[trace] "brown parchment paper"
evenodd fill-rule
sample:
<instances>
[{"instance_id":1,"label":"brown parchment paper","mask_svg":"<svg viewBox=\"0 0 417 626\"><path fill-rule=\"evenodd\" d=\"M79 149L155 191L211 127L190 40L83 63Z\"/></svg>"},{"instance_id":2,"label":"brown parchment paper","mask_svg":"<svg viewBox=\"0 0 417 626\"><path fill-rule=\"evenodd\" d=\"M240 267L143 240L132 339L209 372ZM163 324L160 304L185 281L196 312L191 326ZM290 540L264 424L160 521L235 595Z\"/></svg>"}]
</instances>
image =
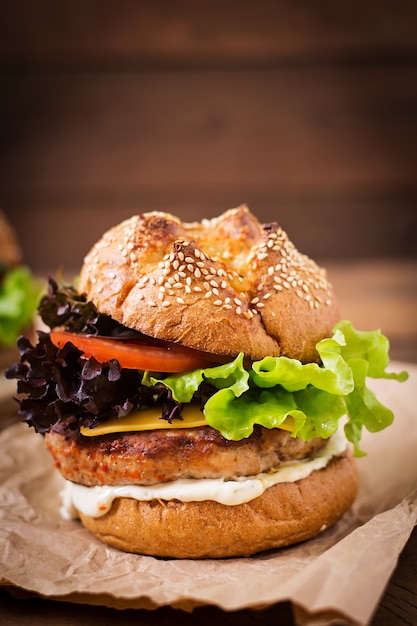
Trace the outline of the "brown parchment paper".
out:
<instances>
[{"instance_id":1,"label":"brown parchment paper","mask_svg":"<svg viewBox=\"0 0 417 626\"><path fill-rule=\"evenodd\" d=\"M394 424L386 430L375 434L364 433L363 446L369 455L358 460L361 484L357 499L353 507L336 526L306 543L248 558L197 561L165 560L122 553L101 544L75 521L65 521L59 516L61 478L53 468L41 436L23 424L10 425L0 435L0 583L51 598L122 608L154 608L168 605L186 610L202 605L214 605L228 611L246 608L261 608L287 599L293 602L296 622L302 626L342 623L364 625L370 620L404 546L417 520L417 365L392 363L391 370L408 369L410 380L401 384L394 381L371 381L370 385L377 393L379 398L395 412Z\"/></svg>"}]
</instances>

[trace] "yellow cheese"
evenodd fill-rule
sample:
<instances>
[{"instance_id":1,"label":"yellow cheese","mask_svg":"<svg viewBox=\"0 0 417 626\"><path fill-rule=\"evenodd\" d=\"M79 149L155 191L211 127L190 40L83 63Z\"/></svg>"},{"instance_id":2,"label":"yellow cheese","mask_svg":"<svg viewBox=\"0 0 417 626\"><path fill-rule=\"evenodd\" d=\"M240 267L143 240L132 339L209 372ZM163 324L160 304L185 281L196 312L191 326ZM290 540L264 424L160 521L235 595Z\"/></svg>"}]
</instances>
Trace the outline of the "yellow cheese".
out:
<instances>
[{"instance_id":1,"label":"yellow cheese","mask_svg":"<svg viewBox=\"0 0 417 626\"><path fill-rule=\"evenodd\" d=\"M155 407L134 412L123 418L119 418L110 419L101 425L92 429L81 427L80 431L83 436L95 436L113 433L122 432L138 431L160 429L169 429L201 427L207 424L203 414L197 404L191 404L184 407L182 413L183 420L173 420L171 424L166 420L161 418L161 409Z\"/></svg>"},{"instance_id":2,"label":"yellow cheese","mask_svg":"<svg viewBox=\"0 0 417 626\"><path fill-rule=\"evenodd\" d=\"M153 408L137 411L123 418L118 418L110 419L101 425L91 429L82 426L80 429L81 435L89 437L98 436L107 434L147 430L164 429L192 428L206 426L207 423L202 412L197 404L184 405L182 412L183 420L177 419L170 423L161 418L161 411L157 408ZM292 431L293 427L293 422L292 418L287 418L281 426L282 429Z\"/></svg>"}]
</instances>

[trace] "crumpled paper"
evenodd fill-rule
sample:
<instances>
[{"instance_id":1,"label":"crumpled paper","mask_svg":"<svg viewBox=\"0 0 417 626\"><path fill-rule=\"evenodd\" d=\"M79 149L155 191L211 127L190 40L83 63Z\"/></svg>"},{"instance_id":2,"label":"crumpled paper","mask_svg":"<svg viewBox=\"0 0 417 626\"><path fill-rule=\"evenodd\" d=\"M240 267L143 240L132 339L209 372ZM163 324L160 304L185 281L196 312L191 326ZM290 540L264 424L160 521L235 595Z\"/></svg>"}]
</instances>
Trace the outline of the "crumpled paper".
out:
<instances>
[{"instance_id":1,"label":"crumpled paper","mask_svg":"<svg viewBox=\"0 0 417 626\"><path fill-rule=\"evenodd\" d=\"M24 424L9 425L0 436L0 583L50 598L122 608L155 608L167 605L187 611L201 605L213 605L227 611L248 608L262 608L289 599L293 604L295 621L301 626L323 626L334 623L364 625L369 623L417 519L417 365L393 362L390 370L407 369L411 376L405 384L392 381L371 381L370 385L380 400L395 412L394 424L384 431L374 434L364 433L362 446L369 454L357 460L360 477L360 490L353 507L335 526L314 539L299 545L246 558L201 561L164 559L127 554L106 546L92 536L76 521L64 521L59 514L62 479L54 468L42 438Z\"/></svg>"}]
</instances>

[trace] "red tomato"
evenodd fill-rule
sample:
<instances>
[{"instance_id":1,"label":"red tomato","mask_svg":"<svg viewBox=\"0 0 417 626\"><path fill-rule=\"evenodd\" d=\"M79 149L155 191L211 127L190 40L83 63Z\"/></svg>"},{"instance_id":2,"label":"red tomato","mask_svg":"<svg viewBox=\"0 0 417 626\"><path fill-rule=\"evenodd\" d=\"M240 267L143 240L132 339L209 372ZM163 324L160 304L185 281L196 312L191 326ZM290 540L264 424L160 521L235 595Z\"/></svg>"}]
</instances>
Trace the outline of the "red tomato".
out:
<instances>
[{"instance_id":1,"label":"red tomato","mask_svg":"<svg viewBox=\"0 0 417 626\"><path fill-rule=\"evenodd\" d=\"M164 342L158 341L156 346L146 340L121 340L90 335L86 335L62 331L52 330L51 335L52 342L59 347L63 347L69 341L83 352L86 358L94 357L100 362L105 362L111 359L117 359L121 367L130 369L147 370L158 372L184 372L199 368L214 366L218 360L214 354L212 358L206 353L195 350L170 342Z\"/></svg>"}]
</instances>

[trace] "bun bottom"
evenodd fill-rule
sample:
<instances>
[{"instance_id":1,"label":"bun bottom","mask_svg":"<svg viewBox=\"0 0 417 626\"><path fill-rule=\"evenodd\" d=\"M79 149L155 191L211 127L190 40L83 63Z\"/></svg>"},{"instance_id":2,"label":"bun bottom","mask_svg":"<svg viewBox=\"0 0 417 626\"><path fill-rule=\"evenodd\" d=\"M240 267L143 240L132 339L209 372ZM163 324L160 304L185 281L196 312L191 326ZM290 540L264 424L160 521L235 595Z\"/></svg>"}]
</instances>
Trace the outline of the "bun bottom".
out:
<instances>
[{"instance_id":1,"label":"bun bottom","mask_svg":"<svg viewBox=\"0 0 417 626\"><path fill-rule=\"evenodd\" d=\"M85 527L104 543L127 552L163 557L184 558L223 558L252 555L262 551L294 544L311 538L335 523L351 506L357 493L358 481L356 466L350 452L334 459L323 469L314 471L307 477L294 483L281 483L269 488L259 497L242 505L228 506L212 501L182 503L178 500L168 501L139 501L129 498L116 498L109 512L102 517L94 518L80 514L80 519Z\"/></svg>"}]
</instances>

